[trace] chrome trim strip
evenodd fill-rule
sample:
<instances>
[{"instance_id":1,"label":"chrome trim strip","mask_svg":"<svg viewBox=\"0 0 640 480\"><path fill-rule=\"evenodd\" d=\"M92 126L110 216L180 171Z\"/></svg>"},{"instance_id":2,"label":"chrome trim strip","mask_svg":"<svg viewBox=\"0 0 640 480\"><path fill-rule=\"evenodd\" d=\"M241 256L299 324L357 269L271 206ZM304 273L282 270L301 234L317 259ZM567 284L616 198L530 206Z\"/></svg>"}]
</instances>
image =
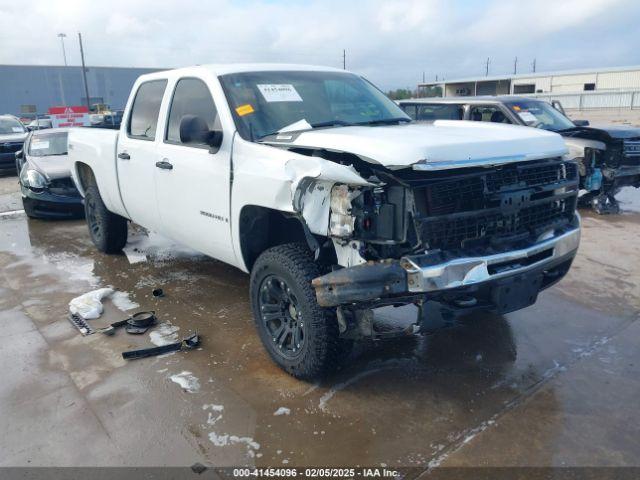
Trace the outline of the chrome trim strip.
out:
<instances>
[{"instance_id":1,"label":"chrome trim strip","mask_svg":"<svg viewBox=\"0 0 640 480\"><path fill-rule=\"evenodd\" d=\"M566 153L565 149L553 152L547 152L539 154L505 156L484 158L444 161L430 161L426 159L412 165L412 169L418 171L435 171L476 166L487 167L512 163L561 157Z\"/></svg>"},{"instance_id":2,"label":"chrome trim strip","mask_svg":"<svg viewBox=\"0 0 640 480\"><path fill-rule=\"evenodd\" d=\"M578 226L572 230L557 237L542 241L532 247L493 255L455 259L438 265L423 267L419 266L419 256L406 256L401 259L400 264L407 272L408 292L426 292L437 291L475 284L508 276L527 271L564 256L577 250L580 240L579 216L578 221ZM489 273L488 266L528 258L549 249L553 249L551 256L526 266L492 274Z\"/></svg>"}]
</instances>

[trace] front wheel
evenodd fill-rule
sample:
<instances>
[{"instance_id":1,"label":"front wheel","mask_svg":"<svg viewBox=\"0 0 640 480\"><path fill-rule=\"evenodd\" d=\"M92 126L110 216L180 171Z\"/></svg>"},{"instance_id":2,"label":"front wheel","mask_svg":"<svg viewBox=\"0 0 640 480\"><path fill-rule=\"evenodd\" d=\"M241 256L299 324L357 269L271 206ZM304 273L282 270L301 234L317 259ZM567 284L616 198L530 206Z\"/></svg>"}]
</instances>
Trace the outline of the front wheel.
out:
<instances>
[{"instance_id":1,"label":"front wheel","mask_svg":"<svg viewBox=\"0 0 640 480\"><path fill-rule=\"evenodd\" d=\"M324 309L317 304L315 292L310 281L319 275L319 271L308 248L304 244L291 243L270 248L260 255L251 271L250 294L254 318L261 340L273 360L283 369L295 377L302 379L311 379L319 377L333 370L338 364L340 353L339 331L334 311L330 309Z\"/></svg>"},{"instance_id":2,"label":"front wheel","mask_svg":"<svg viewBox=\"0 0 640 480\"><path fill-rule=\"evenodd\" d=\"M85 215L91 238L93 242L99 250L105 253L119 253L125 245L127 240L127 219L111 212L105 206L98 190L97 185L89 185L85 192Z\"/></svg>"}]
</instances>

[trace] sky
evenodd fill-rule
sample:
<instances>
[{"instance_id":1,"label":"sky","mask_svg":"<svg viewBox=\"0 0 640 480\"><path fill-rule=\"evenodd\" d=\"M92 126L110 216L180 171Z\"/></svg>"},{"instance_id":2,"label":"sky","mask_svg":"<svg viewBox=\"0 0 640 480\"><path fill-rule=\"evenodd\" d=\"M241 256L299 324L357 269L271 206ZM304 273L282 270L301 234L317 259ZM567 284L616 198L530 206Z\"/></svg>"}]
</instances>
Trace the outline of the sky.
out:
<instances>
[{"instance_id":1,"label":"sky","mask_svg":"<svg viewBox=\"0 0 640 480\"><path fill-rule=\"evenodd\" d=\"M278 62L314 64L341 67L345 49L347 69L362 74L384 89L414 87L424 76L428 80L484 75L486 58L490 58L489 75L511 73L517 56L519 73L530 72L534 57L539 71L640 64L640 1L636 0L386 0L104 0L31 0L27 1L0 0L0 64L63 65L62 47L57 33L66 33L65 44L69 65L80 65L77 33L82 31L86 62L90 66L124 66L172 68L196 64L240 62Z\"/></svg>"}]
</instances>

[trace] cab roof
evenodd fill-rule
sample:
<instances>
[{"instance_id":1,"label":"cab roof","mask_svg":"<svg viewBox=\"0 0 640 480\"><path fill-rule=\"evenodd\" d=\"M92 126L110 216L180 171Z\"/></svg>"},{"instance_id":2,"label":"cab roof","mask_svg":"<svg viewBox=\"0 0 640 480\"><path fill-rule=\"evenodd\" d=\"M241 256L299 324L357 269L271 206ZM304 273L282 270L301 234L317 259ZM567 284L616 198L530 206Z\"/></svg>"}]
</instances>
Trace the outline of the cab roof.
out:
<instances>
[{"instance_id":1,"label":"cab roof","mask_svg":"<svg viewBox=\"0 0 640 480\"><path fill-rule=\"evenodd\" d=\"M237 73L252 72L285 71L315 71L334 72L353 73L348 71L332 67L297 64L261 63L232 63L230 64L210 64L193 66L150 73L141 76L140 79L150 79L171 77L206 73L206 74L218 76Z\"/></svg>"},{"instance_id":2,"label":"cab roof","mask_svg":"<svg viewBox=\"0 0 640 480\"><path fill-rule=\"evenodd\" d=\"M435 97L399 100L398 101L399 104L430 104L434 103L445 104L485 104L489 103L500 104L509 102L544 101L539 99L526 97L506 95L501 95L499 96L475 96L453 97Z\"/></svg>"}]
</instances>

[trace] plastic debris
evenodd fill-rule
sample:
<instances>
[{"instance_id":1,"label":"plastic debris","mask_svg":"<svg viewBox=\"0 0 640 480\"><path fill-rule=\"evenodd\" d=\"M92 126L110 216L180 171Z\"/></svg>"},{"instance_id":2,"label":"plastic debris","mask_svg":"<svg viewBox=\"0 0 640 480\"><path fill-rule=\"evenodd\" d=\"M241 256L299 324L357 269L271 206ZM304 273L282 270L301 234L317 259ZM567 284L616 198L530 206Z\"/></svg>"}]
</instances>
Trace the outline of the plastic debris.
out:
<instances>
[{"instance_id":1,"label":"plastic debris","mask_svg":"<svg viewBox=\"0 0 640 480\"><path fill-rule=\"evenodd\" d=\"M96 319L100 317L103 311L102 300L114 292L113 288L101 288L99 289L88 292L73 299L69 303L69 308L72 315L76 315L86 320L89 319Z\"/></svg>"}]
</instances>

